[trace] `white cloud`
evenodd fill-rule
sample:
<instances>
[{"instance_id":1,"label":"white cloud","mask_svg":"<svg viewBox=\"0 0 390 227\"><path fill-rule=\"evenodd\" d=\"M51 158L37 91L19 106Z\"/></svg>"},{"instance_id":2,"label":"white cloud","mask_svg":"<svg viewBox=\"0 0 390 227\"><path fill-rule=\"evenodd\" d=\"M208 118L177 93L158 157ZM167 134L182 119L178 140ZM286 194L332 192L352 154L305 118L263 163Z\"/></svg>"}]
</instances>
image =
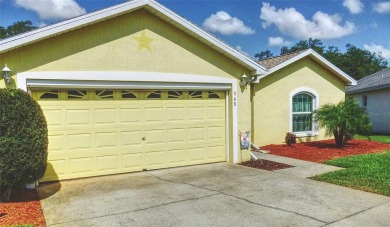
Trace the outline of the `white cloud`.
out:
<instances>
[{"instance_id":1,"label":"white cloud","mask_svg":"<svg viewBox=\"0 0 390 227\"><path fill-rule=\"evenodd\" d=\"M263 3L263 7L261 9L260 19L264 21L261 26L265 29L273 25L275 25L282 34L288 35L297 39L306 39L310 38L319 39L333 39L347 36L355 31L355 24L346 21L344 25L341 25L342 18L337 15L330 15L318 11L313 15L312 20L308 20L299 12L295 8L277 9L268 3Z\"/></svg>"},{"instance_id":2,"label":"white cloud","mask_svg":"<svg viewBox=\"0 0 390 227\"><path fill-rule=\"evenodd\" d=\"M375 12L383 14L386 13L390 13L390 2L388 1L386 2L379 2L374 4L373 9Z\"/></svg>"},{"instance_id":3,"label":"white cloud","mask_svg":"<svg viewBox=\"0 0 390 227\"><path fill-rule=\"evenodd\" d=\"M239 52L249 57L250 57L249 53L243 50L241 46L237 45L236 48Z\"/></svg>"},{"instance_id":4,"label":"white cloud","mask_svg":"<svg viewBox=\"0 0 390 227\"><path fill-rule=\"evenodd\" d=\"M62 19L66 19L81 15L86 13L86 11L83 7L82 9L75 0L15 0L16 5L35 12L38 14L39 18L45 20L49 20L53 19L55 20Z\"/></svg>"},{"instance_id":5,"label":"white cloud","mask_svg":"<svg viewBox=\"0 0 390 227\"><path fill-rule=\"evenodd\" d=\"M269 37L268 40L268 44L271 46L288 46L292 43L283 39L285 38L281 37Z\"/></svg>"},{"instance_id":6,"label":"white cloud","mask_svg":"<svg viewBox=\"0 0 390 227\"><path fill-rule=\"evenodd\" d=\"M246 35L254 34L255 32L253 29L245 25L242 21L235 17L230 16L229 14L223 11L220 11L215 14L213 14L203 22L203 27L207 30L213 32L218 32L224 35L231 35L235 34Z\"/></svg>"},{"instance_id":7,"label":"white cloud","mask_svg":"<svg viewBox=\"0 0 390 227\"><path fill-rule=\"evenodd\" d=\"M344 0L343 2L343 6L347 8L352 14L357 14L362 12L364 7L363 2L362 4L361 0Z\"/></svg>"},{"instance_id":8,"label":"white cloud","mask_svg":"<svg viewBox=\"0 0 390 227\"><path fill-rule=\"evenodd\" d=\"M364 44L364 49L365 49L373 53L376 53L380 55L384 58L390 60L390 49L388 49L381 45L372 44L370 45Z\"/></svg>"}]
</instances>

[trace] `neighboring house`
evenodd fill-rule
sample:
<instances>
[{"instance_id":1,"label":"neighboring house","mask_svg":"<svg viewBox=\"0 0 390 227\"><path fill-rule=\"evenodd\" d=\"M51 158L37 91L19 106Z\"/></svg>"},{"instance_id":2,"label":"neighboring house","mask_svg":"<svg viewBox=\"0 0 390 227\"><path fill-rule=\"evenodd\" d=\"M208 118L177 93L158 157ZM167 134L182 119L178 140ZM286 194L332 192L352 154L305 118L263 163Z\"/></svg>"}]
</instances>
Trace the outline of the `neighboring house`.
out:
<instances>
[{"instance_id":1,"label":"neighboring house","mask_svg":"<svg viewBox=\"0 0 390 227\"><path fill-rule=\"evenodd\" d=\"M390 133L390 68L387 68L368 76L361 79L357 81L357 85L353 86L347 87L346 92L347 97L351 97L355 98L360 105L367 110L373 127L373 132L380 133Z\"/></svg>"},{"instance_id":2,"label":"neighboring house","mask_svg":"<svg viewBox=\"0 0 390 227\"><path fill-rule=\"evenodd\" d=\"M325 138L309 121L308 114L323 103L337 102L344 98L344 86L356 83L353 79L311 50L258 63L153 0L135 0L9 38L0 41L0 65L7 64L12 71L12 81L8 84L1 80L0 87L14 87L29 91L42 107L48 123L49 135L49 145L48 170L43 181L94 176L224 161L236 163L250 159L248 149L241 149L239 132L251 132L251 141L256 144L283 143L285 132L293 131L300 136Z\"/></svg>"}]
</instances>

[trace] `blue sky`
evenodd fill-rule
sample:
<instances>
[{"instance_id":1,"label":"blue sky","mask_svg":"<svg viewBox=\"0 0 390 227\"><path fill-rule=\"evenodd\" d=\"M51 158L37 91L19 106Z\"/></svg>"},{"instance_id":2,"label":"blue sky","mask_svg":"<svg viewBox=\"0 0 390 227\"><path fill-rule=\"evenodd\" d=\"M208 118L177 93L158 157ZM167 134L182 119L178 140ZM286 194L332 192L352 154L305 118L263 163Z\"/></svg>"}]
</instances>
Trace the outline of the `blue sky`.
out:
<instances>
[{"instance_id":1,"label":"blue sky","mask_svg":"<svg viewBox=\"0 0 390 227\"><path fill-rule=\"evenodd\" d=\"M282 45L290 46L301 40L305 40L311 37L321 39L325 45L333 45L343 50L346 44L350 43L360 48L375 52L380 52L386 59L390 60L390 0L244 0L159 0L158 2L213 34L227 43L253 57L255 53L268 49L278 55ZM0 0L0 25L4 27L11 25L14 21L30 20L37 26L43 26L124 2L126 0Z\"/></svg>"}]
</instances>

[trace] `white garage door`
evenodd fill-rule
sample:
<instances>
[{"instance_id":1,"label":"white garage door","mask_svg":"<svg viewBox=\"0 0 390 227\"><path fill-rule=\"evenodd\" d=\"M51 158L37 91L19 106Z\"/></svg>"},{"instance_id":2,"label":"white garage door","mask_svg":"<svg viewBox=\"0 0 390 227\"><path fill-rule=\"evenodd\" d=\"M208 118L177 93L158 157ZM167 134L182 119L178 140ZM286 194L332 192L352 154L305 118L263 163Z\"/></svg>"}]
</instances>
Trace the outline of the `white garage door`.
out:
<instances>
[{"instance_id":1,"label":"white garage door","mask_svg":"<svg viewBox=\"0 0 390 227\"><path fill-rule=\"evenodd\" d=\"M48 168L43 181L77 178L129 172L225 161L226 157L225 102L225 93L217 91L153 91L114 90L33 90L32 94L42 107L48 123L49 135L49 145Z\"/></svg>"}]
</instances>

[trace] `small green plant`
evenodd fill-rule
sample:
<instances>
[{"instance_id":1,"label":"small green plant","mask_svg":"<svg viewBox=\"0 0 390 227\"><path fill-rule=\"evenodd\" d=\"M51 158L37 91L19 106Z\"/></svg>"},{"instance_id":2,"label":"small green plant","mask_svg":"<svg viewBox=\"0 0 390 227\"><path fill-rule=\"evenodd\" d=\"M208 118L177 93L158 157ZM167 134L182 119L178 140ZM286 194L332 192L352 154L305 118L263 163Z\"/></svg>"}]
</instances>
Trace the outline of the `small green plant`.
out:
<instances>
[{"instance_id":1,"label":"small green plant","mask_svg":"<svg viewBox=\"0 0 390 227\"><path fill-rule=\"evenodd\" d=\"M48 138L47 124L45 118L41 109L37 102L27 93L19 89L0 89L0 180L0 200L8 200L12 187L32 183L43 177L46 169Z\"/></svg>"},{"instance_id":2,"label":"small green plant","mask_svg":"<svg viewBox=\"0 0 390 227\"><path fill-rule=\"evenodd\" d=\"M296 135L290 132L286 133L285 139L285 143L289 146L294 146L292 145L296 144L296 137L297 139Z\"/></svg>"}]
</instances>

